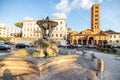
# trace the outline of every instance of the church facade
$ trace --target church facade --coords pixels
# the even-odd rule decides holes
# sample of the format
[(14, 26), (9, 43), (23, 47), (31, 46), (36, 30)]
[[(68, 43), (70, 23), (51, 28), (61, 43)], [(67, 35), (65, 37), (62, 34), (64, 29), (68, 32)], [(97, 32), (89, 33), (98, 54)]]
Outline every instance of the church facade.
[(70, 33), (70, 44), (74, 44), (89, 45), (89, 44), (96, 45), (102, 45), (107, 43), (108, 41), (108, 34), (101, 30), (100, 29), (100, 4), (94, 4), (91, 8), (91, 28), (89, 29), (84, 30), (79, 33), (75, 32)]

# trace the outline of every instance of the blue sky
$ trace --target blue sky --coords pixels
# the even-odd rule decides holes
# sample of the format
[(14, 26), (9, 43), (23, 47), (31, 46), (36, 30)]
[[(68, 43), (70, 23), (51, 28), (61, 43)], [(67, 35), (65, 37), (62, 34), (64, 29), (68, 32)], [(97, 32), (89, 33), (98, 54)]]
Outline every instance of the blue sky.
[(47, 17), (45, 16), (49, 16), (51, 18), (61, 17), (65, 17), (67, 21), (67, 26), (74, 30), (79, 31), (79, 32), (83, 30), (91, 27), (90, 24), (91, 17), (90, 9), (92, 5), (92, 4), (96, 3), (101, 4), (101, 29), (104, 30), (111, 29), (115, 31), (120, 32), (120, 8), (120, 0), (0, 0), (0, 23), (4, 23), (9, 26), (12, 27), (13, 27), (15, 22), (24, 20), (25, 19), (41, 19)]

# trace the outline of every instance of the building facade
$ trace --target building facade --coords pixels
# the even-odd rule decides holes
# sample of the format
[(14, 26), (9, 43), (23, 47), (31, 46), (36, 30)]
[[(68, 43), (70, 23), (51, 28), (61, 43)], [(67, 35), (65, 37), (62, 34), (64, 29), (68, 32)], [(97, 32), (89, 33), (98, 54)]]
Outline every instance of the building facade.
[(120, 45), (120, 33), (116, 32), (108, 32), (108, 36), (109, 38), (108, 43), (112, 45)]
[(0, 25), (0, 36), (3, 37), (16, 37), (14, 36), (20, 33), (20, 29), (18, 28), (12, 28), (8, 27), (5, 25)]
[[(36, 25), (37, 20), (25, 20), (23, 21), (22, 36), (24, 38), (41, 38), (42, 36), (41, 30), (37, 24)], [(53, 31), (52, 34), (51, 38), (55, 40), (62, 40), (66, 39), (67, 35), (67, 34), (66, 19), (64, 18), (50, 18), (50, 20), (57, 22), (58, 22), (58, 24)]]
[(91, 8), (91, 29), (87, 29), (80, 32), (81, 33), (76, 32), (72, 32), (70, 35), (70, 44), (76, 44), (89, 45), (89, 44), (96, 45), (102, 45), (107, 43), (108, 41), (108, 33), (107, 35), (104, 31), (100, 30), (100, 4), (94, 4)]
[(41, 36), (41, 30), (36, 23), (38, 21), (36, 20), (24, 20), (23, 22), (22, 33), (22, 37), (25, 38), (40, 38)]

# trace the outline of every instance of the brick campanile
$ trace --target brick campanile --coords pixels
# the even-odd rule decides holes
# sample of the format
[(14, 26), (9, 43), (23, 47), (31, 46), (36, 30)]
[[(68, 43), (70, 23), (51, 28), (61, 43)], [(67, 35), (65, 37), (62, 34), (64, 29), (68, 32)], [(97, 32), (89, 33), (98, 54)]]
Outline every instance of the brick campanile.
[(91, 8), (91, 29), (94, 33), (99, 34), (100, 32), (100, 4), (94, 4)]

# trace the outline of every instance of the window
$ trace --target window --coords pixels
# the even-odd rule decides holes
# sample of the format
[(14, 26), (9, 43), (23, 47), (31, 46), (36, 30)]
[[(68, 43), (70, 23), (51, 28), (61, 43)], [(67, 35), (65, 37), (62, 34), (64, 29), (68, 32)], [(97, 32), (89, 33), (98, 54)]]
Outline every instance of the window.
[(99, 23), (96, 22), (95, 24), (97, 25)]
[(60, 34), (60, 37), (62, 37), (62, 34)]
[(62, 27), (60, 27), (60, 30), (62, 30)]
[(39, 33), (37, 33), (37, 37), (39, 37)]
[(97, 13), (98, 13), (98, 10), (94, 11)]
[(27, 31), (29, 31), (29, 28), (27, 28)]
[(101, 39), (101, 37), (98, 38)]
[(62, 26), (62, 21), (60, 23)]
[(98, 21), (98, 19), (95, 19), (95, 21)]
[(114, 38), (116, 38), (116, 35), (114, 35)]
[(35, 37), (35, 32), (33, 36)]
[(56, 34), (56, 37), (58, 37), (58, 34)]
[(98, 9), (98, 6), (94, 7), (97, 9)]
[(98, 15), (95, 15), (95, 17), (98, 17)]
[(110, 35), (110, 38), (112, 38), (112, 35)]
[(112, 40), (110, 40), (110, 43), (112, 43)]
[(119, 43), (119, 40), (116, 40), (116, 43)]

